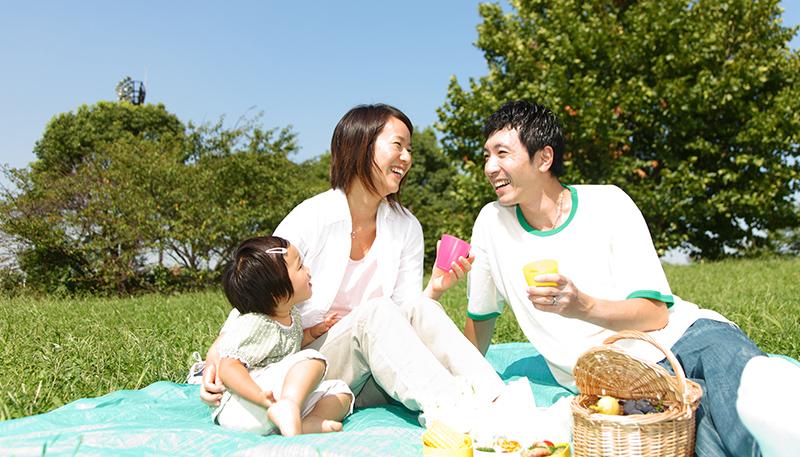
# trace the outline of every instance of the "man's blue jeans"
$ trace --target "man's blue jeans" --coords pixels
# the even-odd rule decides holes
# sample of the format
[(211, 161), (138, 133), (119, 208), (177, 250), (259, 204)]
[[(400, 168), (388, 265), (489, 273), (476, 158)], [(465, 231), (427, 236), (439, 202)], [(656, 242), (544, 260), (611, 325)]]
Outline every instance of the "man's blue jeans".
[[(693, 323), (671, 349), (682, 366), (687, 377), (699, 383), (703, 389), (703, 395), (697, 413), (696, 455), (703, 457), (708, 456), (761, 456), (758, 445), (748, 430), (743, 425), (736, 410), (736, 404), (741, 375), (745, 365), (752, 357), (766, 355), (737, 327), (731, 324), (707, 319), (701, 319)], [(665, 359), (658, 363), (674, 374), (668, 361)]]

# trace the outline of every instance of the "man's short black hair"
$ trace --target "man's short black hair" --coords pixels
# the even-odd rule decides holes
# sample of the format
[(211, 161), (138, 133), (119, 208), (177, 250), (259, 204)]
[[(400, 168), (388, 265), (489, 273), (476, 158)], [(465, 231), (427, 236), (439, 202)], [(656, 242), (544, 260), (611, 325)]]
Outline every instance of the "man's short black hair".
[(533, 159), (535, 153), (546, 146), (550, 146), (554, 152), (553, 164), (550, 169), (551, 173), (557, 177), (564, 173), (564, 142), (563, 131), (558, 117), (550, 110), (541, 105), (524, 100), (518, 100), (506, 103), (502, 106), (486, 120), (483, 132), (486, 139), (496, 132), (506, 128), (517, 129), (521, 143), (528, 149), (529, 159)]

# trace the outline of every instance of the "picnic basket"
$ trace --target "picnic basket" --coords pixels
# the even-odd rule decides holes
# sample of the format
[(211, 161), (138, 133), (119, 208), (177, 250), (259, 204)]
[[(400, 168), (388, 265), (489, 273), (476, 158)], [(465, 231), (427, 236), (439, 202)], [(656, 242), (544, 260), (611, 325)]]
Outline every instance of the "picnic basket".
[[(584, 456), (693, 456), (695, 441), (695, 413), (702, 395), (702, 389), (698, 384), (686, 378), (682, 368), (672, 352), (642, 332), (626, 330), (607, 338), (603, 345), (590, 349), (580, 356), (574, 368), (574, 375), (580, 394), (573, 399), (571, 406), (573, 417), (573, 455), (577, 457)], [(590, 407), (601, 395), (608, 395), (620, 399), (640, 399), (661, 400), (665, 408), (663, 412), (643, 415), (608, 415), (595, 413)], [(611, 344), (622, 339), (636, 339), (650, 343), (664, 354), (675, 373), (675, 377), (659, 365), (636, 358)]]

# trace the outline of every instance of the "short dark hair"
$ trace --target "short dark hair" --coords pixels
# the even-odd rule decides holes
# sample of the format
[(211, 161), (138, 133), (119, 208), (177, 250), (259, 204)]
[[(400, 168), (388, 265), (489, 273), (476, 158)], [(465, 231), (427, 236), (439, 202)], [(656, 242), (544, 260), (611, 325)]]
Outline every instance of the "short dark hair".
[(483, 132), (486, 139), (496, 132), (506, 128), (516, 129), (522, 144), (527, 148), (530, 160), (532, 160), (536, 152), (548, 145), (554, 150), (554, 157), (550, 172), (557, 177), (564, 173), (564, 140), (563, 131), (559, 119), (552, 111), (541, 105), (524, 100), (518, 100), (505, 103), (486, 120)]
[(290, 243), (283, 238), (272, 236), (262, 236), (248, 239), (241, 243), (234, 252), (233, 258), (225, 270), (222, 277), (223, 288), (228, 301), (242, 314), (254, 312), (273, 315), (278, 302), (290, 298), (294, 293), (285, 258), (283, 253), (266, 253), (270, 248), (281, 248), (288, 249)]
[[(395, 117), (405, 124), (411, 134), (413, 134), (413, 126), (409, 118), (397, 108), (384, 104), (372, 104), (370, 105), (358, 105), (347, 112), (337, 124), (332, 135), (331, 145), (330, 180), (331, 187), (340, 189), (347, 192), (355, 179), (359, 179), (370, 192), (378, 193), (374, 180), (374, 171), (377, 166), (374, 159), (374, 150), (375, 142), (379, 134), (391, 117)], [(400, 205), (400, 189), (395, 193), (386, 197), (393, 209)], [(405, 174), (400, 183), (401, 187), (405, 179)]]

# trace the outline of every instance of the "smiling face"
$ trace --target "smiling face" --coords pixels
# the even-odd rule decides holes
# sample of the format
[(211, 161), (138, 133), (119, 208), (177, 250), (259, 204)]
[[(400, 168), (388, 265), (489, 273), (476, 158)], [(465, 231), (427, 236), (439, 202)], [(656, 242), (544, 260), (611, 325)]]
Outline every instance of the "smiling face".
[(521, 142), (517, 130), (506, 128), (494, 132), (486, 141), (484, 147), (484, 172), (496, 193), (499, 203), (504, 206), (510, 206), (525, 202), (527, 197), (541, 184), (542, 176), (541, 170), (535, 165), (538, 161), (540, 152), (535, 153), (533, 160), (530, 158), (527, 149)]
[(411, 167), (412, 162), (411, 139), (411, 134), (407, 126), (400, 120), (395, 117), (390, 117), (375, 140), (373, 160), (375, 165), (373, 172), (373, 180), (380, 195), (384, 197), (398, 192), (402, 181)]
[(294, 293), (289, 299), (287, 304), (290, 307), (309, 299), (312, 294), (312, 289), (311, 276), (309, 268), (305, 266), (297, 249), (292, 245), (290, 245), (286, 254), (284, 254), (288, 275), (291, 282)]

